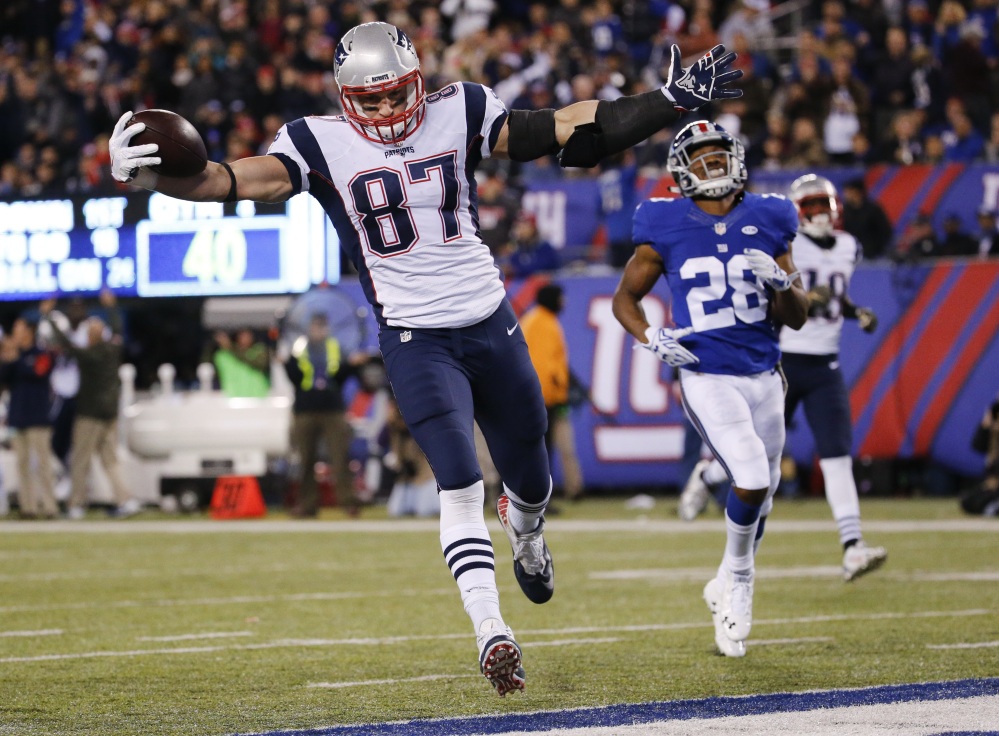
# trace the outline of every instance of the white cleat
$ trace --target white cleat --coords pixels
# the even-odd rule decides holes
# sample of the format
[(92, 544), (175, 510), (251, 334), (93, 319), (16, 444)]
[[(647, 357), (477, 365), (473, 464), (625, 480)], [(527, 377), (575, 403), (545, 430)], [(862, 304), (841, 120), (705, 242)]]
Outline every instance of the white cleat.
[(745, 641), (732, 641), (726, 634), (722, 623), (721, 608), (721, 603), (724, 587), (724, 583), (718, 578), (714, 578), (705, 585), (703, 592), (704, 599), (711, 613), (714, 626), (715, 639), (716, 647), (722, 655), (736, 658), (745, 656), (746, 650)]
[(711, 490), (702, 477), (702, 472), (710, 465), (710, 460), (702, 459), (696, 464), (681, 493), (677, 509), (678, 516), (684, 521), (693, 521), (704, 511), (708, 504), (711, 496)]
[(726, 571), (720, 574), (723, 585), (720, 612), (723, 629), (727, 637), (732, 641), (741, 642), (748, 638), (752, 623), (753, 575), (736, 574)]
[(850, 582), (861, 576), (878, 568), (886, 561), (887, 553), (885, 547), (868, 547), (863, 541), (859, 541), (852, 545), (844, 552), (843, 563), (843, 573), (844, 581)]
[(521, 650), (514, 639), (512, 630), (497, 619), (487, 619), (480, 626), (477, 636), (479, 654), (480, 670), (501, 697), (514, 690), (524, 691), (526, 675), (522, 665)]

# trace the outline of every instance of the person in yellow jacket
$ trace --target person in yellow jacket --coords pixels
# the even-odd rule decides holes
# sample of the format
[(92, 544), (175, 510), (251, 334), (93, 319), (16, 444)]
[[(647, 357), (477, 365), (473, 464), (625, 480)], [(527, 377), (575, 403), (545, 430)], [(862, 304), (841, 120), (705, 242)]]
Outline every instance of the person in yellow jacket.
[(311, 518), (317, 516), (319, 508), (318, 489), (313, 468), (318, 458), (318, 444), (321, 439), (325, 441), (330, 468), (335, 479), (338, 499), (350, 516), (357, 516), (359, 504), (354, 492), (354, 475), (350, 469), (348, 453), (353, 434), (347, 418), (342, 389), (345, 380), (356, 373), (357, 363), (355, 356), (342, 355), (339, 341), (331, 336), (326, 315), (318, 313), (312, 317), (307, 334), (297, 339), (283, 367), (295, 388), (291, 437), (292, 450), (298, 455), (301, 476), (297, 504), (290, 512), (295, 518)]
[(520, 321), (533, 365), (539, 377), (548, 417), (548, 430), (545, 437), (549, 455), (557, 450), (561, 463), (565, 497), (576, 501), (583, 493), (583, 483), (576, 451), (569, 404), (570, 371), (565, 335), (558, 316), (563, 307), (564, 297), (563, 289), (559, 285), (550, 283), (540, 288), (536, 297), (536, 305), (523, 315)]

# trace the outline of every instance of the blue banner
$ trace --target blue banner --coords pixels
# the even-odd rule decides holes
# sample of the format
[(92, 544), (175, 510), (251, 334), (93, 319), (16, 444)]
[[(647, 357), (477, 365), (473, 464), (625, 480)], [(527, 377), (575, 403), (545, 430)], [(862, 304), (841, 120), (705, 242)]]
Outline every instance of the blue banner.
[[(970, 449), (970, 438), (984, 411), (999, 391), (999, 262), (977, 263), (942, 262), (926, 266), (865, 264), (856, 271), (850, 291), (855, 303), (874, 308), (881, 321), (875, 334), (862, 333), (853, 322), (846, 322), (840, 361), (852, 396), (855, 455), (882, 458), (928, 457), (971, 477), (980, 473), (984, 459)], [(611, 301), (619, 277), (579, 277), (559, 278), (565, 292), (565, 309), (560, 317), (567, 337), (571, 369), (589, 389), (589, 402), (573, 409), (572, 417), (585, 483), (593, 487), (654, 486), (683, 483), (679, 466), (686, 423), (669, 368), (646, 351), (634, 351), (635, 342), (612, 316)], [(815, 446), (801, 414), (788, 434), (787, 451), (800, 463), (811, 464)], [(669, 292), (662, 280), (642, 302), (651, 323), (663, 324), (668, 316)], [(508, 285), (509, 297), (519, 309), (527, 308), (543, 280), (533, 279)], [(364, 298), (356, 281), (341, 284), (361, 304)], [(369, 334), (372, 348), (377, 330), (372, 319)]]

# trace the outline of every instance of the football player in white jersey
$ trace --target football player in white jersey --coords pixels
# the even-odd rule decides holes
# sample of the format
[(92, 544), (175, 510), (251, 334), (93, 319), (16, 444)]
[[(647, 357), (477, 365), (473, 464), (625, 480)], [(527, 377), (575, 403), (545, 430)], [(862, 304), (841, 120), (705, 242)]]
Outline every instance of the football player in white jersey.
[[(714, 621), (716, 646), (725, 656), (742, 657), (751, 627), (755, 554), (780, 476), (780, 463), (784, 442), (784, 386), (779, 369), (778, 322), (798, 330), (807, 319), (807, 297), (791, 257), (791, 244), (799, 223), (794, 206), (783, 197), (745, 193), (746, 172), (743, 145), (713, 121), (695, 121), (679, 132), (671, 145), (667, 164), (683, 196), (678, 199), (654, 199), (641, 203), (634, 214), (633, 237), (636, 246), (613, 297), (613, 313), (640, 346), (678, 370), (684, 410), (733, 482), (726, 501), (727, 544), (717, 575), (705, 585), (703, 594)], [(662, 276), (671, 290), (674, 328), (649, 324), (640, 302)]]
[(537, 376), (496, 265), (478, 234), (474, 169), (481, 159), (491, 156), (526, 161), (557, 153), (563, 166), (588, 167), (639, 142), (676, 120), (680, 111), (694, 109), (713, 99), (739, 97), (742, 91), (727, 86), (743, 73), (729, 68), (736, 57), (719, 45), (685, 69), (674, 45), (667, 83), (657, 90), (612, 101), (585, 101), (560, 110), (508, 111), (493, 91), (476, 83), (456, 83), (427, 95), (414, 46), (403, 31), (386, 23), (368, 23), (347, 31), (335, 50), (335, 73), (344, 115), (300, 118), (281, 127), (267, 154), (224, 164), (211, 163), (197, 176), (171, 179), (148, 168), (161, 162), (156, 144), (130, 145), (143, 124), (127, 125), (131, 112), (121, 117), (110, 142), (115, 179), (192, 201), (282, 201), (307, 189), (324, 207), (355, 267), (380, 324), (380, 347), (401, 414), (434, 470), (441, 496), (440, 540), (478, 640), (480, 670), (500, 694), (525, 687), (521, 652), (500, 612), (492, 546), (483, 515), (484, 488), (473, 441), (473, 419), (481, 427), (505, 486), (496, 510), (513, 549), (515, 575), (525, 595), (536, 604), (550, 600), (554, 589), (553, 563), (542, 533), (552, 485), (544, 442), (546, 414)]
[(866, 333), (876, 330), (877, 320), (873, 310), (854, 305), (848, 294), (851, 277), (862, 256), (862, 248), (854, 236), (836, 228), (840, 208), (837, 190), (828, 179), (811, 173), (794, 180), (788, 194), (800, 212), (799, 234), (794, 242), (795, 259), (809, 294), (810, 305), (808, 322), (798, 331), (782, 330), (781, 337), (782, 363), (788, 383), (785, 417), (790, 422), (799, 404), (803, 404), (805, 416), (814, 438), (825, 483), (825, 494), (837, 524), (843, 551), (843, 575), (846, 582), (875, 569), (887, 559), (884, 547), (868, 547), (862, 538), (858, 494), (853, 474), (851, 413), (848, 393), (839, 362), (839, 348), (844, 319), (855, 319)]

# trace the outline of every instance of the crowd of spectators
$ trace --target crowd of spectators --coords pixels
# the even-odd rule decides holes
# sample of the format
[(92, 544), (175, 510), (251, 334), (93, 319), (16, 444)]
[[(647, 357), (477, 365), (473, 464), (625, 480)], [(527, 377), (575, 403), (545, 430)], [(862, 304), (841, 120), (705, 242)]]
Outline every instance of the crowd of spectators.
[[(156, 107), (172, 109), (191, 120), (203, 135), (212, 161), (230, 160), (265, 151), (281, 123), (306, 114), (334, 114), (340, 111), (332, 69), (336, 40), (361, 21), (384, 20), (404, 28), (416, 44), (430, 91), (460, 79), (486, 83), (512, 108), (560, 107), (582, 99), (608, 99), (661, 85), (670, 43), (677, 42), (689, 61), (720, 41), (738, 52), (744, 96), (703, 111), (745, 141), (750, 168), (804, 168), (882, 162), (905, 164), (999, 159), (999, 79), (996, 0), (814, 0), (804, 5), (756, 0), (450, 0), (341, 0), (7, 0), (0, 8), (0, 197), (114, 190), (108, 167), (108, 135), (122, 111)], [(598, 175), (602, 172), (566, 172), (545, 159), (501, 174), (509, 188), (524, 180)], [(665, 130), (637, 151), (637, 167), (651, 174), (663, 173), (671, 130)]]

